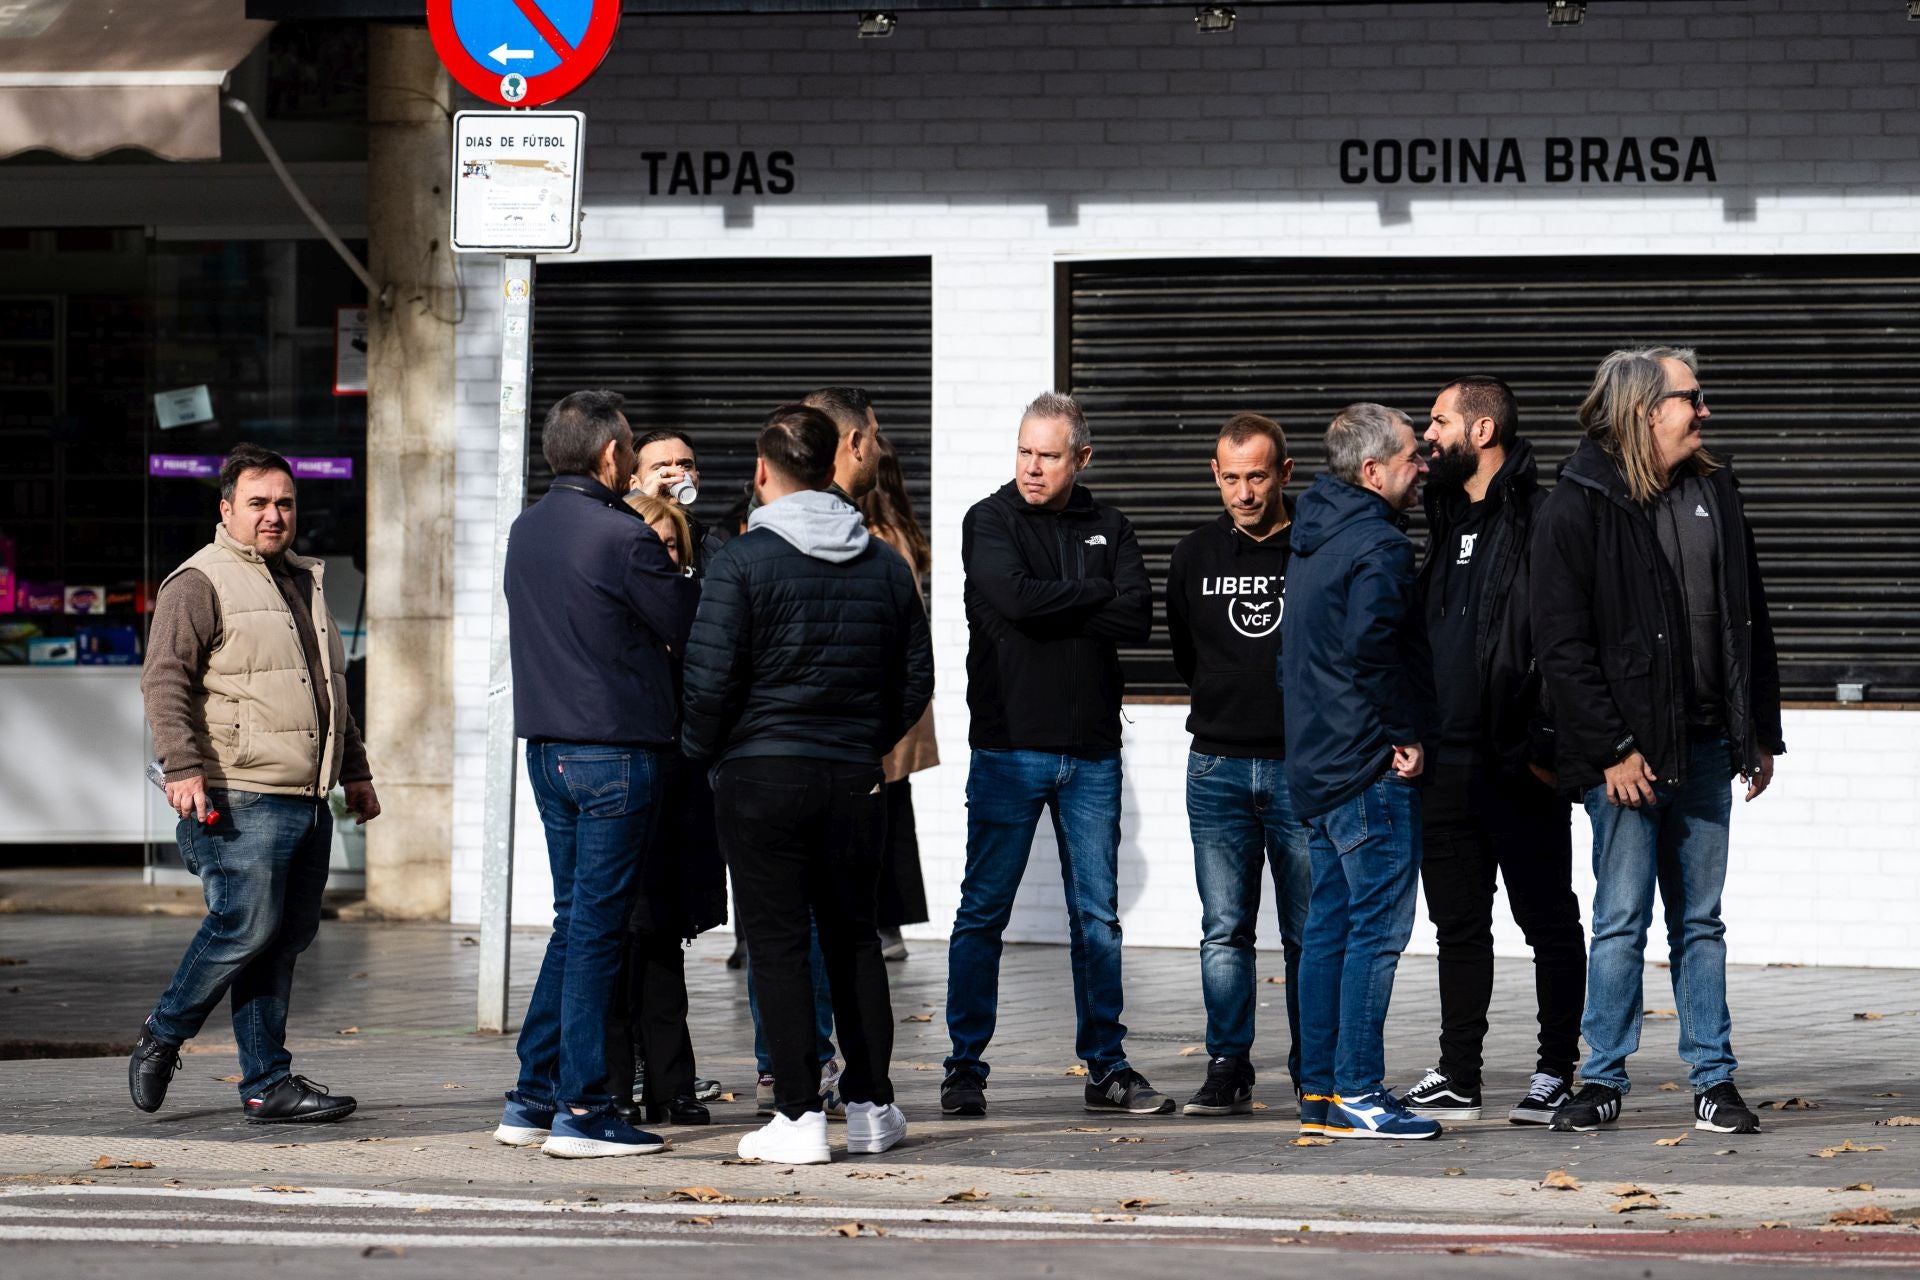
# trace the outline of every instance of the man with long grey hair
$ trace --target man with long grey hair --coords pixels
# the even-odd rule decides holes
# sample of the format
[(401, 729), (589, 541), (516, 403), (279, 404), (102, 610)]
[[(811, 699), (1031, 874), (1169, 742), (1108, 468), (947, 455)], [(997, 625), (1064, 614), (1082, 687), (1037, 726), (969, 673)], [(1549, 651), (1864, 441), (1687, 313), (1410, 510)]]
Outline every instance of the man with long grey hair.
[(1749, 802), (1768, 788), (1782, 743), (1777, 657), (1753, 540), (1731, 469), (1705, 451), (1702, 428), (1710, 416), (1691, 349), (1653, 347), (1613, 352), (1602, 361), (1578, 416), (1586, 437), (1567, 461), (1534, 524), (1532, 625), (1556, 726), (1558, 786), (1583, 801), (1593, 826), (1595, 885), (1584, 1034), (1590, 1049), (1581, 1089), (1555, 1113), (1551, 1128), (1582, 1133), (1616, 1121), (1629, 1086), (1625, 1060), (1638, 1048), (1642, 1003), (1642, 964), (1656, 883), (1664, 902), (1681, 1055), (1688, 1064), (1698, 1130), (1757, 1133), (1759, 1120), (1735, 1087), (1720, 901), (1726, 873), (1732, 778), (1743, 777)]
[(1297, 503), (1282, 625), (1280, 672), (1284, 694), (1287, 777), (1295, 813), (1307, 826), (1312, 885), (1300, 967), (1302, 1131), (1346, 1138), (1433, 1139), (1440, 1123), (1411, 1113), (1384, 1085), (1383, 1027), (1398, 959), (1411, 933), (1422, 848), (1418, 778), (1424, 770), (1423, 738), (1433, 720), (1430, 661), (1421, 624), (1412, 607), (1416, 561), (1403, 525), (1428, 465), (1407, 417), (1382, 405), (1361, 402), (1342, 409), (1325, 432), (1329, 467)]

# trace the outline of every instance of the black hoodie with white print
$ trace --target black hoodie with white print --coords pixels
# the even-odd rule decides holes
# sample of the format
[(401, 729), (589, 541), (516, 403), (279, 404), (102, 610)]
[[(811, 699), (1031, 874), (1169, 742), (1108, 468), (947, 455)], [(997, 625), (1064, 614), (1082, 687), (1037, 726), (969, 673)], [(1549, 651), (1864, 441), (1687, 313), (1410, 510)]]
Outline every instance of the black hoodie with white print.
[(1199, 754), (1249, 758), (1284, 758), (1285, 751), (1282, 695), (1276, 678), (1286, 571), (1291, 556), (1290, 529), (1281, 529), (1260, 542), (1239, 531), (1225, 512), (1181, 541), (1172, 553), (1166, 591), (1168, 623), (1176, 667), (1191, 692), (1187, 729), (1193, 736), (1192, 749)]

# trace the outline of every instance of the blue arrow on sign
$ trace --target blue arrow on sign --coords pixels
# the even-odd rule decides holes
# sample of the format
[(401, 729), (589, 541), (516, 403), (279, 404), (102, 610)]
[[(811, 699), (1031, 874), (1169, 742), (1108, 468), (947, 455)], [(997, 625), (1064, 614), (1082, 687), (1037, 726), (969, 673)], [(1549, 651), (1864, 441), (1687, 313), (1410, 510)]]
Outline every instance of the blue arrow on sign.
[(586, 34), (594, 8), (593, 0), (469, 0), (453, 7), (453, 22), (461, 43), (475, 62), (506, 75), (513, 71), (530, 78), (556, 69)]

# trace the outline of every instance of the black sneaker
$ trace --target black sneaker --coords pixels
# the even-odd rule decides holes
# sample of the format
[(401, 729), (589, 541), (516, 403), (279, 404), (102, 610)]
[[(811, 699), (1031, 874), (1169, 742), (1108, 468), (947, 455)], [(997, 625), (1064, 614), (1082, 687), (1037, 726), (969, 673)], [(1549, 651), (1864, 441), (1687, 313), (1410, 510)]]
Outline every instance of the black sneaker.
[(1401, 1106), (1417, 1115), (1437, 1120), (1476, 1120), (1481, 1117), (1482, 1096), (1479, 1088), (1464, 1086), (1436, 1069), (1430, 1069), (1414, 1086), (1400, 1095)]
[(1550, 1122), (1550, 1128), (1557, 1132), (1591, 1132), (1603, 1125), (1611, 1125), (1620, 1117), (1622, 1093), (1604, 1084), (1588, 1083), (1555, 1111)]
[(941, 1108), (944, 1115), (978, 1117), (986, 1115), (985, 1082), (979, 1074), (967, 1070), (957, 1070), (946, 1077), (941, 1086)]
[(343, 1095), (331, 1095), (326, 1088), (295, 1074), (285, 1078), (243, 1102), (243, 1112), (247, 1121), (255, 1123), (320, 1123), (340, 1120), (351, 1114), (357, 1106), (356, 1099)]
[(1197, 1092), (1183, 1105), (1182, 1114), (1190, 1116), (1211, 1116), (1252, 1113), (1252, 1090), (1255, 1077), (1250, 1061), (1243, 1057), (1215, 1057), (1209, 1061), (1206, 1079)]
[(1085, 1110), (1097, 1112), (1122, 1112), (1130, 1114), (1165, 1114), (1174, 1111), (1174, 1100), (1158, 1093), (1138, 1071), (1128, 1067), (1111, 1072), (1103, 1081), (1087, 1083), (1084, 1092)]
[(1550, 1124), (1557, 1110), (1571, 1097), (1569, 1079), (1549, 1073), (1537, 1072), (1532, 1075), (1527, 1095), (1509, 1111), (1509, 1121), (1516, 1124)]
[(150, 1113), (157, 1111), (163, 1102), (172, 1078), (180, 1065), (178, 1047), (162, 1041), (144, 1026), (129, 1059), (128, 1074), (131, 1099), (139, 1110)]
[(1725, 1134), (1752, 1134), (1761, 1132), (1758, 1115), (1744, 1101), (1732, 1081), (1724, 1081), (1695, 1096), (1696, 1129)]

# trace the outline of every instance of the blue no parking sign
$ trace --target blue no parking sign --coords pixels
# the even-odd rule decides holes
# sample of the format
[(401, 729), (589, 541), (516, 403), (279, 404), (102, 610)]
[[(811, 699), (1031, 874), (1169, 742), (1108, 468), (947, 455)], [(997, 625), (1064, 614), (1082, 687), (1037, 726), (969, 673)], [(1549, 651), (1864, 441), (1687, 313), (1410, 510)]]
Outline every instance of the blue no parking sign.
[(621, 0), (428, 0), (428, 23), (437, 53), (453, 78), (476, 96), (502, 107), (531, 107), (551, 102), (578, 87), (596, 70), (610, 48), (619, 23)]

